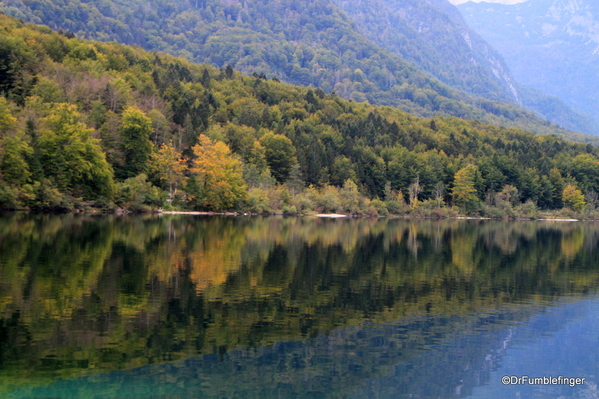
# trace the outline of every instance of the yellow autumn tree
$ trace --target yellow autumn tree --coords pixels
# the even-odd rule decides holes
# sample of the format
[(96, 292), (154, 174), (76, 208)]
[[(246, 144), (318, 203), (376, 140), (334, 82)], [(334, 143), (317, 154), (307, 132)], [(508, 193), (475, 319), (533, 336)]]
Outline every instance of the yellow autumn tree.
[(199, 185), (201, 206), (213, 210), (223, 210), (231, 208), (235, 203), (245, 197), (247, 188), (242, 175), (242, 163), (238, 158), (231, 154), (229, 147), (224, 143), (219, 141), (215, 141), (204, 135), (200, 135), (199, 139), (199, 143), (192, 148), (196, 158), (191, 171)]
[(575, 211), (579, 212), (583, 210), (585, 206), (585, 200), (582, 191), (578, 189), (575, 185), (571, 184), (567, 184), (564, 188), (562, 194), (562, 200), (565, 206), (570, 208)]
[(478, 166), (470, 164), (458, 171), (454, 177), (454, 186), (452, 191), (454, 203), (456, 205), (467, 209), (477, 202), (477, 198), (475, 184), (476, 175), (478, 171)]
[(177, 151), (172, 144), (172, 141), (168, 144), (162, 144), (159, 150), (151, 155), (151, 167), (153, 172), (164, 185), (169, 187), (169, 199), (173, 199), (176, 195), (179, 187), (184, 186), (186, 179), (184, 173), (186, 169), (185, 159), (183, 159), (181, 153)]

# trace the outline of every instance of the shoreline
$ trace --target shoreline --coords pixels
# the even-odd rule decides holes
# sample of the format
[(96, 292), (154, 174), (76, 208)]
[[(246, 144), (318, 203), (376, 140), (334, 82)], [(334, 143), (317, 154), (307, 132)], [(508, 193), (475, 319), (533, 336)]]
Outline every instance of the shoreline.
[(494, 220), (517, 221), (540, 221), (563, 222), (586, 222), (599, 221), (595, 219), (589, 219), (555, 218), (540, 218), (534, 219), (528, 218), (500, 219), (485, 217), (459, 216), (438, 218), (440, 217), (422, 217), (401, 215), (379, 216), (354, 216), (346, 214), (333, 213), (329, 214), (315, 214), (261, 214), (238, 212), (216, 212), (194, 211), (159, 211), (157, 212), (150, 212), (154, 214), (187, 215), (220, 216), (281, 216), (304, 217), (312, 217), (338, 219), (339, 218), (390, 218), (413, 219), (436, 219), (440, 220), (444, 219), (467, 220)]
[(542, 217), (538, 218), (496, 218), (468, 216), (448, 216), (444, 217), (428, 216), (400, 215), (373, 216), (365, 215), (356, 215), (335, 213), (299, 214), (284, 214), (280, 213), (268, 214), (262, 214), (247, 212), (222, 212), (200, 211), (168, 211), (158, 210), (138, 212), (121, 209), (113, 211), (104, 211), (95, 209), (79, 210), (73, 210), (60, 212), (44, 211), (34, 211), (27, 209), (0, 209), (0, 212), (23, 212), (56, 214), (67, 213), (130, 215), (135, 214), (144, 215), (185, 215), (208, 216), (259, 216), (268, 217), (272, 216), (295, 217), (312, 217), (334, 219), (382, 218), (397, 219), (434, 219), (441, 220), (445, 219), (464, 220), (492, 220), (515, 221), (533, 221), (556, 222), (598, 222), (599, 219), (591, 219), (555, 218)]

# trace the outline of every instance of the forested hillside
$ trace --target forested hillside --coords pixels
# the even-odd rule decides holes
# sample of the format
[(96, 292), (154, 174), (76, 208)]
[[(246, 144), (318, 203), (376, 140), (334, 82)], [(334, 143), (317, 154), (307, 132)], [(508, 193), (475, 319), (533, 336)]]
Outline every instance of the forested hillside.
[[(489, 77), (489, 66), (470, 68), (462, 63), (463, 55), (456, 41), (463, 40), (459, 32), (442, 36), (448, 51), (441, 53), (435, 48), (422, 46), (429, 40), (425, 34), (414, 37), (416, 30), (405, 25), (406, 39), (398, 44), (406, 50), (400, 53), (392, 46), (383, 49), (360, 33), (357, 25), (348, 15), (329, 0), (307, 2), (260, 0), (237, 3), (219, 0), (183, 1), (161, 0), (154, 2), (135, 0), (116, 2), (102, 0), (57, 2), (48, 0), (3, 0), (3, 11), (17, 17), (73, 33), (79, 37), (105, 41), (113, 40), (127, 44), (137, 44), (148, 50), (165, 52), (222, 68), (230, 64), (234, 69), (247, 74), (258, 73), (294, 84), (319, 86), (326, 93), (334, 92), (342, 98), (400, 107), (407, 112), (421, 116), (454, 116), (527, 129), (539, 134), (555, 133), (579, 140), (584, 138), (549, 125), (535, 115), (516, 106), (492, 101), (512, 97)], [(442, 83), (404, 61), (406, 54), (411, 62), (420, 61), (417, 65), (449, 82), (487, 99), (467, 95)], [(432, 8), (421, 1), (413, 6), (419, 14), (429, 14)], [(580, 124), (564, 123), (570, 128), (579, 128)], [(501, 74), (506, 74), (499, 65), (495, 65)], [(461, 74), (468, 75), (463, 85)], [(446, 60), (447, 52), (455, 55)]]
[(298, 213), (330, 211), (367, 214), (405, 213), (423, 211), (447, 212), (450, 205), (466, 213), (513, 216), (516, 211), (533, 215), (537, 207), (545, 209), (568, 208), (583, 210), (586, 202), (595, 209), (599, 187), (599, 149), (591, 145), (570, 142), (554, 136), (536, 136), (529, 132), (450, 117), (419, 118), (393, 108), (352, 102), (317, 89), (287, 85), (260, 75), (244, 76), (229, 67), (221, 69), (114, 43), (88, 42), (4, 16), (0, 17), (0, 91), (5, 94), (0, 100), (0, 205), (5, 208), (69, 209), (93, 206), (110, 209), (116, 206), (140, 210), (162, 207), (167, 209), (236, 210)]

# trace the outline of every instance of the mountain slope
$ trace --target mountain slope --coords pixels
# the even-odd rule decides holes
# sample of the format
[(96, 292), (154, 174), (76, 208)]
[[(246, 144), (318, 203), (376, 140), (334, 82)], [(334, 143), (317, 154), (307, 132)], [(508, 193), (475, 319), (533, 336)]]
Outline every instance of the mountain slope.
[(404, 0), (400, 2), (388, 0), (333, 0), (337, 5), (354, 20), (362, 33), (375, 43), (392, 52), (400, 55), (415, 66), (428, 72), (446, 84), (477, 96), (499, 101), (519, 103), (519, 96), (515, 82), (499, 54), (494, 50), (466, 25), (457, 9), (445, 1)]
[(540, 134), (553, 133), (584, 141), (584, 137), (567, 132), (518, 107), (471, 96), (443, 84), (413, 67), (398, 56), (376, 45), (357, 31), (355, 23), (339, 8), (327, 0), (308, 2), (257, 0), (237, 3), (212, 0), (176, 2), (165, 0), (149, 3), (138, 0), (129, 0), (125, 2), (109, 2), (105, 0), (94, 0), (84, 3), (78, 0), (63, 3), (46, 0), (5, 0), (4, 10), (22, 18), (46, 24), (53, 28), (67, 30), (81, 37), (140, 45), (154, 51), (159, 50), (223, 68), (228, 64), (245, 73), (255, 73), (273, 76), (290, 83), (317, 86), (348, 99), (401, 107), (405, 111), (421, 116), (450, 115), (509, 126), (518, 126)]
[(599, 65), (599, 3), (591, 0), (532, 0), (514, 5), (507, 5), (483, 3), (465, 3), (458, 6), (470, 26), (478, 32), (504, 55), (514, 75), (519, 82), (559, 97), (576, 110), (591, 115), (599, 115), (599, 102), (597, 98), (599, 87), (597, 72)]
[(555, 96), (551, 96), (516, 82), (502, 56), (467, 25), (459, 10), (446, 0), (404, 0), (400, 2), (389, 0), (332, 0), (357, 24), (359, 31), (376, 44), (400, 56), (418, 68), (429, 73), (446, 84), (471, 94), (489, 99), (518, 104), (555, 123), (568, 129), (594, 135), (599, 135), (599, 124), (591, 118), (573, 110)]

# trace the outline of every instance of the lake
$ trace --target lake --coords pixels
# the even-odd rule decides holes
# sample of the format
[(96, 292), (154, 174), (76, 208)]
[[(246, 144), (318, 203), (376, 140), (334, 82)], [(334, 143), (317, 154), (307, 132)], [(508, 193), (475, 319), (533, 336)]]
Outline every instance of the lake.
[(343, 219), (276, 217), (172, 215), (104, 215), (86, 214), (42, 215), (12, 213), (0, 215), (0, 398), (467, 398), (599, 398), (599, 224), (576, 222), (453, 220)]

